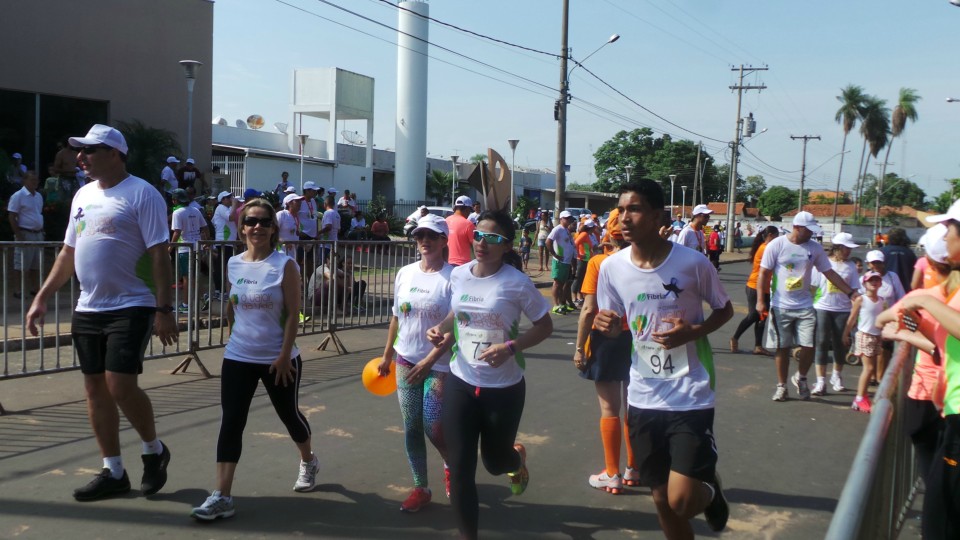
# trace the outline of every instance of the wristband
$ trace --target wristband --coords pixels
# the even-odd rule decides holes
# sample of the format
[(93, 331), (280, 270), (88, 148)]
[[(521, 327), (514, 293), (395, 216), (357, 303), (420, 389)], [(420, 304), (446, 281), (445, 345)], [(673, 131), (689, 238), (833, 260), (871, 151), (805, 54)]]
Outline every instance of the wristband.
[(505, 344), (512, 356), (516, 354), (515, 342), (513, 340), (509, 340), (505, 342)]

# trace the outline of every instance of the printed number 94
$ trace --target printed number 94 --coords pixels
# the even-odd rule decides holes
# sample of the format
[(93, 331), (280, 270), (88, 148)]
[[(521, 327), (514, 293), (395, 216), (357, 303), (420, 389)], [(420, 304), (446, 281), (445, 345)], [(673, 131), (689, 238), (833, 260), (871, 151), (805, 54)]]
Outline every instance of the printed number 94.
[(674, 368), (671, 355), (668, 354), (662, 361), (659, 355), (653, 354), (650, 358), (650, 362), (653, 372), (659, 375), (662, 371), (666, 370), (672, 375), (675, 368)]

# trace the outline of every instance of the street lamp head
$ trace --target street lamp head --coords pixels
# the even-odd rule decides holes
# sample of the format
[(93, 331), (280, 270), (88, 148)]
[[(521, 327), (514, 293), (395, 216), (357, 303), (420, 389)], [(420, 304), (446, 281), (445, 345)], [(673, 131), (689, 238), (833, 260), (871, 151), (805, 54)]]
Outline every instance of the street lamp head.
[(460, 156), (456, 155), (451, 155), (451, 160), (455, 163), (457, 163), (459, 159)]
[(620, 39), (620, 35), (615, 33), (609, 38), (607, 43), (613, 43)]
[(519, 142), (519, 139), (509, 139), (508, 142), (510, 146), (511, 150), (515, 150)]
[(628, 175), (633, 173), (634, 167), (634, 166), (629, 164), (624, 167), (624, 168)]
[(669, 175), (668, 175), (672, 183), (673, 182), (674, 182), (677, 176), (676, 174), (671, 174)]
[(949, 103), (960, 102), (960, 99), (951, 97), (947, 97), (945, 101)]
[(185, 73), (186, 79), (196, 79), (196, 71), (199, 66), (204, 65), (200, 62), (195, 60), (182, 60), (178, 62), (183, 66)]

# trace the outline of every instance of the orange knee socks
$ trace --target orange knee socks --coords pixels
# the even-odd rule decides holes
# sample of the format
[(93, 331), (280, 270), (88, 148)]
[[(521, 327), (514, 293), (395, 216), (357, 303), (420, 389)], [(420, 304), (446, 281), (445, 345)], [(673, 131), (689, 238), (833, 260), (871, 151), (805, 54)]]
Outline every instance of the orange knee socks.
[(623, 432), (627, 435), (624, 437), (624, 440), (627, 452), (627, 467), (634, 469), (637, 468), (634, 454), (631, 441), (629, 435), (629, 430), (626, 415), (623, 420)]

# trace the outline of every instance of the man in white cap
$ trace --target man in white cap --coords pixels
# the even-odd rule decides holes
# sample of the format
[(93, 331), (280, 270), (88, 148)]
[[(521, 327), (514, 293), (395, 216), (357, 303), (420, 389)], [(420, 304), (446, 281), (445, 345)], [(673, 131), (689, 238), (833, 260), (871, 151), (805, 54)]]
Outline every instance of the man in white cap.
[(797, 389), (799, 397), (807, 401), (811, 395), (806, 376), (813, 360), (816, 319), (811, 290), (811, 272), (815, 268), (847, 297), (852, 298), (857, 292), (832, 268), (828, 257), (821, 244), (811, 240), (814, 235), (822, 230), (812, 214), (803, 210), (794, 217), (792, 232), (788, 235), (779, 237), (769, 242), (761, 260), (757, 283), (758, 298), (756, 308), (759, 313), (766, 313), (768, 308), (765, 300), (769, 294), (771, 302), (766, 328), (765, 347), (775, 351), (778, 383), (772, 399), (776, 401), (786, 401), (790, 353), (793, 347), (800, 347), (798, 372), (791, 379)]
[(300, 240), (300, 232), (299, 213), (304, 197), (295, 193), (288, 193), (283, 199), (283, 210), (277, 213), (277, 218), (279, 230), (279, 241), (284, 247), (285, 253), (292, 258), (296, 258), (296, 244), (287, 244)]
[[(39, 178), (34, 171), (28, 171), (22, 180), (23, 187), (11, 195), (7, 206), (9, 222), (16, 242), (42, 242), (44, 238), (44, 224), (42, 212), (44, 202), (42, 193), (38, 191)], [(40, 247), (22, 247), (16, 246), (14, 252), (13, 266), (14, 272), (12, 283), (18, 292), (14, 292), (14, 298), (22, 299), (22, 293), (29, 290), (31, 295), (35, 294), (39, 284), (38, 264), (40, 252)], [(26, 287), (20, 291), (21, 279), (21, 272), (26, 274)]]
[[(303, 184), (303, 199), (298, 214), (300, 226), (300, 239), (305, 242), (312, 242), (317, 239), (318, 229), (319, 203), (317, 199), (319, 188), (315, 182), (308, 181)], [(298, 260), (304, 273), (305, 281), (309, 280), (315, 266), (312, 253), (313, 245), (309, 243), (304, 243), (298, 250)]]
[(461, 196), (456, 199), (453, 214), (445, 218), (449, 228), (448, 245), (449, 255), (448, 260), (451, 265), (458, 266), (465, 264), (473, 259), (473, 233), (476, 227), (468, 219), (473, 203), (469, 196)]
[(704, 233), (704, 228), (713, 212), (707, 205), (703, 204), (695, 206), (692, 212), (692, 217), (689, 223), (683, 227), (677, 237), (676, 243), (683, 245), (707, 255), (706, 239)]
[(179, 184), (176, 172), (174, 170), (173, 166), (179, 164), (179, 160), (174, 156), (169, 156), (166, 160), (167, 165), (162, 169), (160, 177), (160, 187), (162, 191), (169, 191), (178, 188)]
[(559, 215), (559, 224), (552, 229), (546, 240), (546, 249), (551, 258), (551, 276), (553, 280), (552, 295), (555, 305), (551, 312), (557, 314), (565, 314), (576, 310), (571, 295), (572, 286), (571, 275), (573, 258), (576, 252), (575, 244), (569, 230), (569, 226), (575, 219), (569, 211), (564, 210)]
[[(128, 493), (131, 485), (121, 458), (118, 407), (142, 440), (143, 475), (140, 488), (144, 495), (156, 494), (166, 482), (170, 451), (157, 437), (151, 400), (137, 383), (150, 333), (157, 334), (164, 346), (176, 344), (178, 335), (177, 322), (171, 302), (171, 266), (168, 252), (169, 238), (165, 200), (149, 183), (126, 172), (128, 146), (122, 134), (110, 126), (95, 124), (84, 137), (69, 138), (70, 145), (79, 149), (78, 159), (91, 181), (78, 191), (71, 204), (71, 223), (66, 232), (64, 244), (44, 285), (35, 298), (24, 322), (31, 333), (37, 336), (37, 324), (43, 325), (48, 300), (77, 274), (81, 291), (72, 321), (73, 343), (83, 375), (90, 422), (103, 458), (103, 469), (89, 484), (73, 492), (76, 500), (87, 501)], [(136, 272), (142, 256), (149, 255), (152, 283)]]
[(179, 184), (178, 188), (186, 189), (190, 187), (194, 187), (202, 184), (202, 173), (196, 166), (194, 158), (188, 158), (185, 163), (177, 172), (177, 177)]
[(226, 272), (227, 262), (233, 255), (234, 249), (232, 242), (236, 241), (238, 228), (233, 214), (239, 207), (239, 202), (230, 191), (222, 191), (217, 196), (218, 203), (212, 218), (212, 224), (214, 228), (214, 241), (219, 243), (215, 246), (217, 258), (214, 263), (215, 267), (212, 271), (215, 290), (213, 295), (214, 299), (220, 300), (220, 292), (225, 290), (223, 286), (223, 277)]
[[(190, 205), (191, 200), (186, 190), (179, 188), (171, 191), (171, 198), (174, 202), (174, 209), (171, 216), (171, 244), (182, 244), (177, 249), (177, 260), (179, 277), (182, 284), (182, 288), (186, 289), (189, 284), (189, 257), (190, 249), (184, 244), (192, 244), (193, 248), (197, 249), (199, 240), (207, 240), (207, 230), (205, 218), (200, 210)], [(187, 301), (178, 306), (178, 311), (188, 313)], [(184, 299), (188, 298), (189, 294), (184, 294)]]

